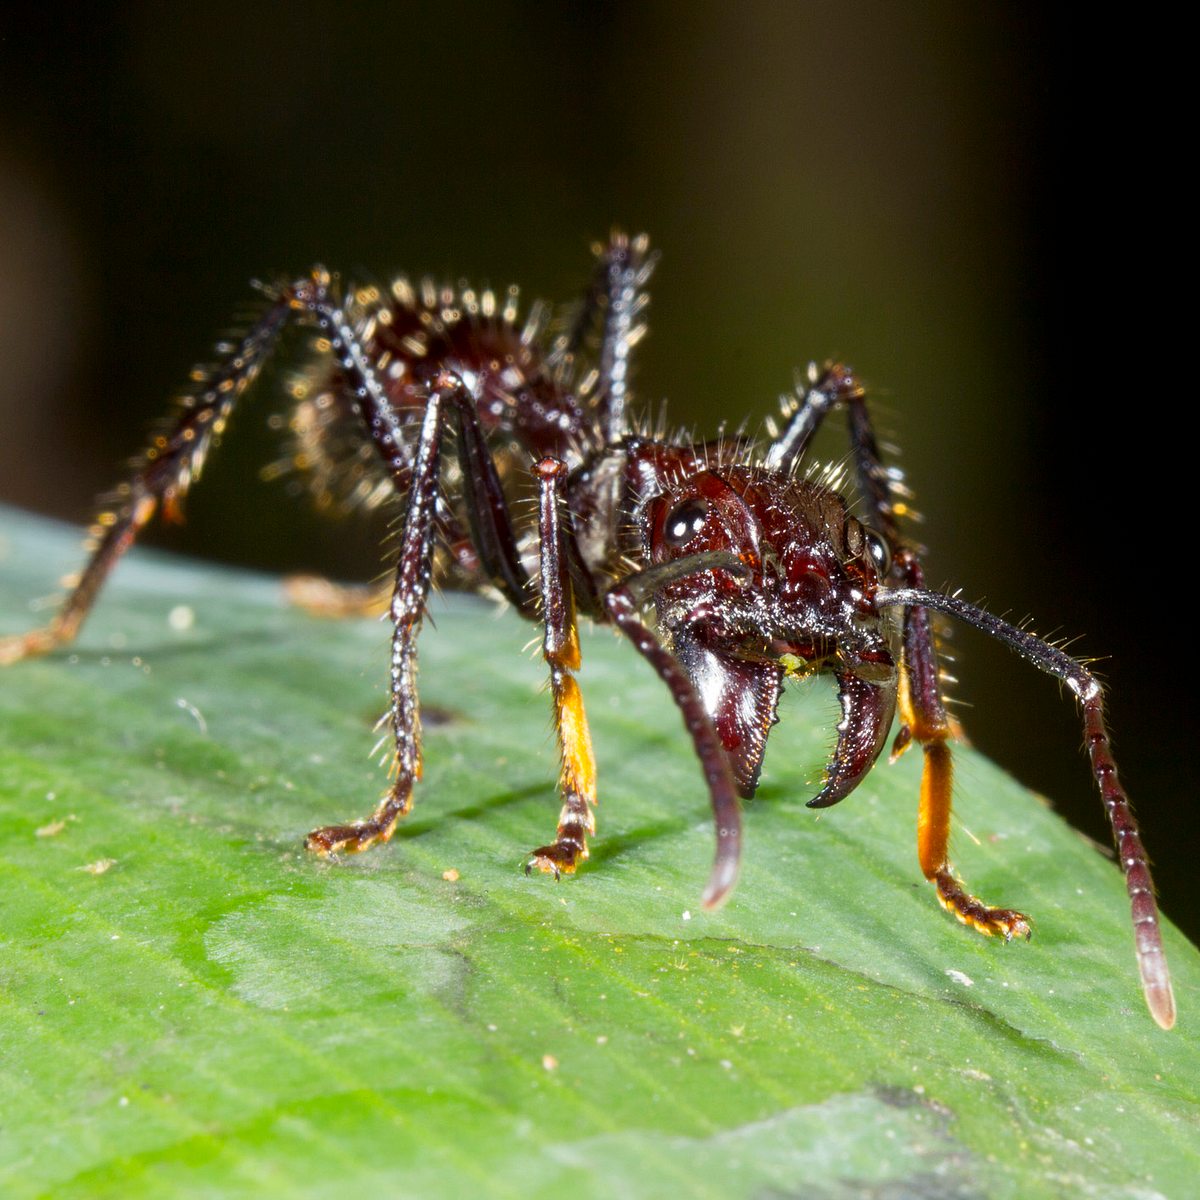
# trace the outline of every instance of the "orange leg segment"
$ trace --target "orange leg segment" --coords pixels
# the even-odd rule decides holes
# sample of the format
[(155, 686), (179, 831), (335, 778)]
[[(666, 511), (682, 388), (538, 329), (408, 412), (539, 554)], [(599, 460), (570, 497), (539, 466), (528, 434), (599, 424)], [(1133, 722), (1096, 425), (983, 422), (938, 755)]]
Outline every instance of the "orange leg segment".
[(952, 809), (953, 763), (949, 739), (952, 727), (942, 704), (933, 639), (926, 610), (909, 609), (899, 707), (903, 733), (922, 744), (924, 757), (917, 830), (918, 856), (923, 875), (936, 886), (938, 901), (960, 921), (987, 935), (1001, 935), (1006, 941), (1015, 936), (1030, 937), (1029, 919), (1015, 910), (991, 907), (967, 891), (952, 869), (948, 852)]
[(926, 878), (936, 885), (938, 901), (960, 921), (987, 935), (997, 934), (1008, 940), (1015, 936), (1030, 937), (1031, 931), (1028, 919), (1018, 911), (989, 906), (968, 892), (952, 871), (948, 856), (953, 769), (950, 747), (944, 739), (923, 741), (924, 762), (918, 819), (918, 854), (921, 868)]
[(573, 872), (578, 862), (588, 857), (587, 836), (595, 833), (596, 768), (582, 694), (574, 675), (581, 663), (573, 590), (567, 565), (565, 541), (559, 515), (562, 486), (568, 473), (564, 463), (548, 457), (535, 468), (539, 481), (539, 524), (544, 631), (543, 654), (549, 668), (561, 762), (559, 785), (562, 801), (555, 841), (532, 852), (526, 864), (527, 873), (535, 868), (558, 877), (563, 871)]

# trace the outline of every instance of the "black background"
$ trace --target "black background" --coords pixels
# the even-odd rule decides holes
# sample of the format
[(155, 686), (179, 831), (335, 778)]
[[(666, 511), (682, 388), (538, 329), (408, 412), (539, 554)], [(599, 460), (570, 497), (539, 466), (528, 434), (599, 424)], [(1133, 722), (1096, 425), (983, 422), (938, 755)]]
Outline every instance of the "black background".
[[(720, 420), (761, 422), (807, 358), (845, 357), (874, 388), (883, 426), (893, 431), (924, 514), (930, 579), (1073, 641), (1075, 653), (1103, 656), (1119, 762), (1145, 829), (1166, 911), (1197, 932), (1193, 566), (1191, 329), (1184, 306), (1187, 197), (1175, 177), (1195, 144), (1176, 113), (1187, 76), (1175, 31), (1128, 23), (1113, 30), (1015, 6), (946, 3), (826, 5), (772, 3), (331, 5), (295, 3), (30, 7), (0, 33), (0, 499), (81, 522), (173, 389), (248, 300), (247, 278), (324, 262), (360, 279), (398, 270), (524, 286), (526, 294), (569, 299), (588, 270), (587, 244), (615, 224), (649, 232), (663, 254), (635, 386), (643, 402), (669, 398), (674, 418), (710, 432)], [(146, 540), (231, 562), (367, 578), (378, 568), (378, 528), (327, 525), (256, 474), (275, 454), (264, 426), (279, 384), (269, 377), (241, 413), (188, 507), (189, 525)], [(1107, 844), (1070, 701), (1023, 663), (965, 630), (956, 635), (959, 713), (977, 744)]]

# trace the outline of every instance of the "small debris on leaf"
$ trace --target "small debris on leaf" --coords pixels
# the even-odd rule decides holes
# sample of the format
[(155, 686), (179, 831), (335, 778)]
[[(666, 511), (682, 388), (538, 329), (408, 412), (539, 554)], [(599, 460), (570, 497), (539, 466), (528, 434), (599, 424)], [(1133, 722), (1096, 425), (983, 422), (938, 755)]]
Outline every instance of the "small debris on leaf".
[(96, 876), (102, 875), (108, 871), (118, 863), (115, 858), (106, 857), (76, 868), (76, 870), (83, 871)]

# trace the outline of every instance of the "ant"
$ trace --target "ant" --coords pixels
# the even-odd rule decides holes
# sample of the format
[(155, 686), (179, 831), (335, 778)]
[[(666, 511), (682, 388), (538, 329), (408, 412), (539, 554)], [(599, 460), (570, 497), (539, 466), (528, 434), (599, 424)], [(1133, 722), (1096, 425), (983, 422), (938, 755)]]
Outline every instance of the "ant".
[[(174, 518), (238, 399), (258, 375), (287, 325), (316, 329), (316, 361), (293, 384), (296, 467), (309, 468), (321, 501), (404, 499), (391, 599), (390, 725), (395, 747), (390, 787), (370, 818), (316, 829), (305, 844), (319, 855), (362, 851), (391, 837), (421, 775), (420, 717), (416, 684), (417, 640), (435, 567), (451, 583), (497, 593), (541, 629), (561, 758), (561, 808), (554, 840), (532, 852), (525, 867), (560, 876), (588, 857), (587, 837), (595, 831), (596, 772), (581, 692), (578, 612), (615, 627), (652, 666), (674, 698), (701, 764), (716, 824), (716, 855), (702, 904), (717, 908), (735, 885), (741, 846), (739, 799), (753, 796), (785, 678), (829, 670), (837, 681), (841, 711), (835, 745), (811, 808), (829, 807), (850, 794), (879, 758), (898, 712), (893, 757), (917, 741), (924, 753), (917, 836), (920, 867), (944, 907), (983, 934), (1030, 937), (1029, 920), (1018, 911), (990, 906), (968, 892), (949, 863), (953, 729), (943, 699), (931, 612), (957, 618), (991, 635), (1066, 684), (1081, 707), (1087, 752), (1112, 828), (1131, 900), (1137, 957), (1148, 1008), (1160, 1027), (1173, 1026), (1175, 1009), (1147, 859), (1110, 749), (1100, 684), (1086, 668), (1058, 648), (952, 595), (927, 589), (917, 547), (900, 530), (906, 493), (899, 471), (882, 462), (863, 389), (844, 364), (810, 368), (765, 445), (740, 436), (698, 444), (638, 427), (630, 418), (630, 352), (645, 332), (646, 287), (655, 262), (646, 237), (616, 233), (595, 248), (596, 266), (581, 301), (554, 337), (542, 304), (518, 323), (517, 295), (397, 280), (389, 290), (343, 288), (320, 266), (301, 278), (257, 286), (268, 306), (240, 340), (218, 346), (219, 362), (195, 370), (171, 425), (155, 436), (92, 530), (91, 555), (59, 612), (46, 627), (0, 640), (0, 664), (46, 652), (75, 638), (107, 575), (157, 511)], [(815, 431), (834, 409), (844, 410), (864, 521), (852, 515), (834, 474), (800, 470)], [(522, 486), (536, 493), (536, 522), (515, 518)]]

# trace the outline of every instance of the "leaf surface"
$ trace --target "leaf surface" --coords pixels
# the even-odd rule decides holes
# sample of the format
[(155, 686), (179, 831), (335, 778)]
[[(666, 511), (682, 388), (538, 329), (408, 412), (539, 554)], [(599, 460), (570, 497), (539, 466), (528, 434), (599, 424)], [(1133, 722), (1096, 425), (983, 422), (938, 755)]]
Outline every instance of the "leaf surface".
[[(385, 782), (368, 755), (384, 699), (388, 628), (377, 621), (319, 622), (284, 605), (277, 581), (134, 551), (120, 567), (77, 645), (0, 676), (0, 1193), (6, 1197), (493, 1196), (905, 1197), (1192, 1196), (1200, 1173), (1200, 1047), (1195, 1036), (1200, 955), (1169, 926), (1165, 932), (1181, 1013), (1175, 1032), (1158, 1031), (1140, 1000), (1121, 874), (1041, 802), (967, 748), (960, 749), (955, 862), (978, 894), (1032, 914), (1034, 941), (1006, 946), (967, 932), (941, 911), (915, 865), (914, 826), (920, 755), (878, 767), (846, 803), (819, 815), (806, 808), (832, 738), (837, 706), (828, 681), (811, 681), (786, 696), (757, 798), (747, 806), (745, 868), (732, 902), (715, 915), (698, 908), (714, 845), (700, 774), (667, 693), (637, 656), (602, 629), (585, 638), (583, 681), (601, 771), (599, 834), (579, 875), (561, 882), (521, 874), (524, 854), (551, 834), (559, 805), (542, 665), (524, 652), (532, 627), (469, 596), (438, 600), (420, 646), (426, 768), (414, 811), (389, 846), (333, 864), (305, 855), (302, 837), (313, 826), (368, 814)], [(75, 532), (9, 512), (0, 514), (0, 632), (16, 632), (44, 618), (28, 605), (79, 559)], [(1167, 826), (1147, 797), (1141, 809), (1153, 841)]]

